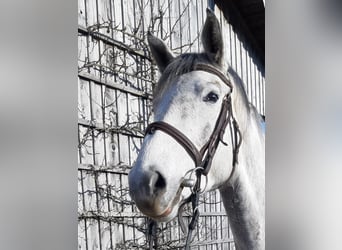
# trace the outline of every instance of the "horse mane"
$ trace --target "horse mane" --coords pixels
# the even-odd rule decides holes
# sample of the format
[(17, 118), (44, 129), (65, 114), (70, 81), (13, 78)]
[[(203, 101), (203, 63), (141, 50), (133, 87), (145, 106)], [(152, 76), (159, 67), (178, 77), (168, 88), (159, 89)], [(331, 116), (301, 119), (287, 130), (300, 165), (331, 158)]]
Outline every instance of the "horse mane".
[(231, 67), (229, 67), (228, 70), (228, 74), (229, 78), (233, 80), (233, 84), (235, 88), (235, 92), (236, 90), (239, 95), (239, 98), (238, 98), (247, 109), (249, 112), (251, 104), (248, 99), (244, 85), (242, 80), (235, 70)]

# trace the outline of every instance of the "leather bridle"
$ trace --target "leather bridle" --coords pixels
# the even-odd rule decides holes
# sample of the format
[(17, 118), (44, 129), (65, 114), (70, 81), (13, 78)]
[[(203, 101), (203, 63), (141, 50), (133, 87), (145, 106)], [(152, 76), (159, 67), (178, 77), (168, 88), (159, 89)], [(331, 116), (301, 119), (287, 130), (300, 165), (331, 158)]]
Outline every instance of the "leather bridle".
[(240, 143), (240, 131), (237, 123), (232, 113), (231, 94), (233, 90), (233, 86), (226, 76), (221, 71), (210, 65), (204, 64), (196, 64), (191, 71), (204, 71), (216, 75), (230, 88), (230, 92), (224, 96), (222, 103), (220, 112), (213, 131), (209, 139), (199, 151), (189, 138), (176, 128), (166, 122), (158, 121), (149, 124), (145, 132), (145, 136), (149, 134), (153, 134), (155, 130), (160, 130), (172, 137), (185, 149), (195, 163), (195, 167), (199, 167), (204, 168), (200, 174), (207, 175), (210, 169), (213, 158), (220, 141), (225, 145), (228, 145), (223, 140), (223, 136), (228, 123), (231, 128), (233, 124), (235, 134), (234, 137), (235, 145), (233, 145), (233, 166), (236, 165)]
[[(213, 131), (209, 139), (199, 151), (189, 138), (176, 128), (166, 122), (158, 121), (149, 124), (145, 132), (145, 136), (154, 133), (157, 129), (167, 134), (177, 141), (186, 151), (195, 163), (196, 181), (193, 187), (191, 196), (180, 205), (178, 216), (183, 231), (186, 231), (184, 223), (181, 219), (184, 205), (190, 202), (192, 203), (193, 213), (192, 219), (188, 227), (188, 232), (185, 249), (189, 249), (192, 232), (197, 222), (199, 216), (198, 205), (199, 195), (202, 191), (200, 188), (202, 175), (207, 176), (208, 173), (211, 167), (212, 161), (220, 142), (222, 142), (225, 146), (229, 145), (222, 140), (227, 126), (229, 124), (231, 134), (232, 150), (232, 170), (229, 177), (229, 180), (234, 172), (236, 164), (238, 163), (238, 154), (241, 143), (241, 135), (238, 124), (233, 114), (232, 109), (231, 94), (233, 90), (233, 86), (229, 79), (221, 71), (210, 65), (206, 64), (197, 64), (189, 71), (204, 71), (215, 75), (221, 79), (230, 89), (229, 93), (225, 95), (222, 101), (221, 109)], [(150, 249), (153, 249), (153, 245), (150, 244)]]

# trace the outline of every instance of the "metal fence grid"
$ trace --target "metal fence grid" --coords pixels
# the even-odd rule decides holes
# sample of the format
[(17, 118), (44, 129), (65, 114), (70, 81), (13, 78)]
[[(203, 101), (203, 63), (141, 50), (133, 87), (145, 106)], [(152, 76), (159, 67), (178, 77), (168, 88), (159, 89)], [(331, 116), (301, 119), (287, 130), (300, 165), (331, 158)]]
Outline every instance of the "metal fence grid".
[[(147, 227), (147, 219), (139, 212), (130, 199), (128, 192), (128, 182), (127, 175), (137, 155), (143, 139), (143, 133), (151, 117), (151, 94), (157, 78), (157, 70), (153, 64), (147, 48), (145, 37), (148, 30), (165, 40), (175, 54), (195, 51), (199, 51), (201, 44), (199, 36), (205, 18), (206, 0), (140, 0), (136, 1), (126, 0), (79, 0), (78, 21), (78, 148), (78, 242), (79, 249), (143, 249), (147, 247), (146, 235)], [(201, 213), (192, 249), (234, 249), (234, 244), (228, 221), (219, 193), (215, 191), (209, 193), (202, 198), (200, 207)], [(219, 10), (216, 11), (221, 20), (225, 41), (230, 45), (226, 53), (229, 62), (244, 81), (250, 101), (255, 104), (260, 113), (264, 114), (264, 96), (265, 80), (255, 61), (246, 41), (240, 41), (231, 26), (222, 16)], [(159, 224), (158, 231), (159, 249), (173, 249), (182, 248), (185, 237), (178, 226), (178, 222), (175, 220), (168, 223)]]

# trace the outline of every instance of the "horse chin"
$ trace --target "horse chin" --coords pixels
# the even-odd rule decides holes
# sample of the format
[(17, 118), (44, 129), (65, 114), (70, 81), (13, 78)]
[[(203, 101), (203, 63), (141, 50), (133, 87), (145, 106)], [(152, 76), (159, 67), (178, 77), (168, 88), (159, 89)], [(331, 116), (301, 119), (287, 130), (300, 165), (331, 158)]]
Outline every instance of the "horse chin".
[(158, 222), (168, 222), (175, 218), (177, 216), (179, 207), (180, 204), (182, 199), (181, 200), (182, 194), (181, 196), (182, 191), (182, 188), (179, 188), (174, 198), (170, 204), (167, 207), (160, 215), (154, 216), (148, 215), (149, 217)]
[(170, 208), (171, 207), (167, 208), (167, 209), (162, 215), (155, 217), (150, 217), (154, 220), (158, 222), (168, 222), (175, 218), (177, 216), (178, 210), (178, 206), (174, 206), (176, 207)]

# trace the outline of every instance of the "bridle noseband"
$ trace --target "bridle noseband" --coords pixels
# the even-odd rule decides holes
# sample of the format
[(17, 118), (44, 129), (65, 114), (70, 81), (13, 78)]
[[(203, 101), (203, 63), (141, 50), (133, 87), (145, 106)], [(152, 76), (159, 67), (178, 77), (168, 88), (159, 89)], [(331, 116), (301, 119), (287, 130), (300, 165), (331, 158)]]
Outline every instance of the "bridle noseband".
[[(232, 169), (229, 178), (230, 179), (234, 172), (235, 166), (238, 162), (238, 154), (241, 143), (241, 134), (236, 120), (233, 115), (232, 109), (231, 94), (233, 90), (233, 85), (226, 76), (221, 71), (210, 65), (204, 64), (197, 64), (189, 71), (204, 71), (215, 75), (221, 79), (230, 89), (229, 93), (225, 95), (222, 101), (221, 109), (213, 131), (208, 140), (199, 151), (189, 138), (176, 128), (166, 122), (158, 121), (149, 124), (145, 132), (145, 136), (153, 133), (157, 130), (162, 131), (176, 140), (186, 151), (195, 163), (196, 181), (193, 187), (191, 196), (182, 203), (179, 208), (178, 216), (182, 230), (187, 231), (181, 218), (184, 206), (186, 204), (190, 202), (192, 203), (193, 213), (192, 219), (188, 227), (188, 231), (185, 249), (189, 249), (192, 232), (197, 222), (199, 215), (198, 207), (199, 195), (202, 192), (200, 188), (201, 184), (201, 175), (207, 176), (208, 173), (211, 167), (212, 161), (220, 142), (227, 146), (227, 144), (223, 140), (223, 136), (228, 123), (231, 132), (232, 152), (233, 152)], [(153, 249), (153, 245), (150, 244), (150, 249)]]

